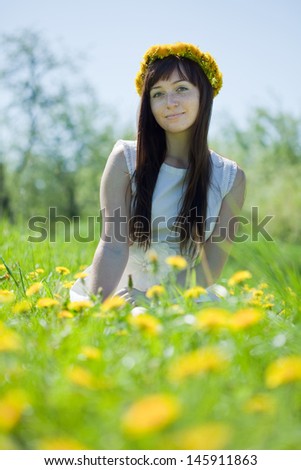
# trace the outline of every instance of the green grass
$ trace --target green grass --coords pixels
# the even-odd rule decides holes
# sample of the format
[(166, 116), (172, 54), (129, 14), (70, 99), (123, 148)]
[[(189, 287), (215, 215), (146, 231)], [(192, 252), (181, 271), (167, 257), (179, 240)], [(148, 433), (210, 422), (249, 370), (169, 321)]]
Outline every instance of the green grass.
[[(289, 381), (270, 388), (266, 379), (268, 366), (279, 358), (294, 356), (301, 358), (300, 309), (298, 299), (300, 295), (300, 248), (272, 243), (248, 243), (235, 246), (220, 281), (224, 286), (233, 273), (240, 270), (248, 270), (253, 274), (251, 279), (234, 287), (229, 298), (218, 303), (197, 304), (181, 296), (174, 303), (168, 293), (160, 299), (143, 303), (149, 314), (160, 322), (161, 330), (155, 334), (147, 322), (145, 328), (132, 324), (131, 305), (101, 315), (101, 302), (79, 312), (71, 311), (73, 318), (59, 318), (58, 313), (68, 308), (68, 290), (62, 283), (72, 279), (82, 265), (90, 264), (97, 243), (64, 242), (59, 237), (56, 242), (28, 243), (26, 227), (14, 227), (1, 223), (1, 254), (10, 274), (4, 268), (0, 273), (0, 290), (14, 291), (15, 301), (0, 304), (0, 448), (27, 449), (51, 448), (118, 449), (160, 449), (206, 447), (233, 449), (299, 449), (301, 440), (301, 372), (295, 364)], [(171, 412), (165, 423), (151, 426), (148, 432), (134, 431), (124, 425), (125, 415), (132, 405), (145, 397), (162, 394), (177, 403), (177, 412)], [(194, 320), (209, 307), (226, 309), (232, 317), (240, 309), (255, 308), (262, 313), (261, 320), (237, 331), (229, 328), (197, 328)], [(228, 363), (220, 369), (193, 373), (177, 380), (171, 378), (180, 358), (191, 352), (204, 348), (217, 348)], [(26, 297), (26, 289), (36, 281), (42, 282), (43, 289), (30, 298), (32, 308), (22, 313), (13, 313), (14, 305)], [(219, 439), (215, 431), (211, 440), (202, 441), (213, 422), (226, 432)], [(60, 304), (47, 308), (38, 308), (36, 304), (41, 297), (56, 298)], [(88, 346), (98, 349), (100, 355), (89, 359), (82, 349)], [(262, 409), (248, 410), (248, 403), (259, 395)], [(252, 289), (263, 290), (256, 305), (251, 303)], [(70, 268), (70, 274), (63, 276), (54, 270), (58, 265)], [(38, 268), (45, 270), (35, 280), (29, 275)], [(195, 429), (192, 434), (198, 438), (196, 445), (187, 431)], [(136, 419), (145, 419), (141, 413)]]

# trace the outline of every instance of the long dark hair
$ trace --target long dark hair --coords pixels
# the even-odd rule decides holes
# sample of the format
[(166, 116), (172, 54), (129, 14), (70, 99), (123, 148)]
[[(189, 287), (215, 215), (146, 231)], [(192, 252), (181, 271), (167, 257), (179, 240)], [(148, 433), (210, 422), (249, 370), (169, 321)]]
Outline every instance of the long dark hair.
[(150, 89), (161, 79), (168, 79), (174, 70), (178, 70), (181, 79), (189, 81), (199, 88), (200, 94), (199, 112), (192, 129), (192, 137), (190, 146), (188, 167), (185, 178), (186, 191), (182, 198), (182, 205), (175, 223), (179, 234), (181, 254), (188, 252), (191, 256), (195, 255), (197, 248), (196, 244), (202, 244), (204, 240), (207, 205), (207, 195), (211, 174), (211, 160), (207, 141), (213, 101), (213, 90), (206, 76), (199, 65), (191, 60), (174, 56), (154, 61), (149, 67), (146, 75), (142, 94), (138, 126), (136, 169), (132, 177), (134, 181), (135, 191), (132, 197), (131, 214), (129, 229), (130, 240), (138, 242), (138, 246), (148, 249), (151, 243), (151, 220), (152, 198), (160, 168), (166, 156), (166, 143), (165, 132), (157, 123), (152, 113), (150, 103)]

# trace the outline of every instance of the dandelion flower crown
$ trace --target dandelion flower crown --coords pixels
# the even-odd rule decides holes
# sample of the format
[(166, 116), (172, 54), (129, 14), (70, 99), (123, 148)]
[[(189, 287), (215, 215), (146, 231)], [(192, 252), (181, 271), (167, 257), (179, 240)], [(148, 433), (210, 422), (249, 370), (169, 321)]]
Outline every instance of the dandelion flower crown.
[(213, 95), (216, 96), (219, 92), (222, 86), (222, 74), (219, 69), (215, 60), (208, 52), (204, 53), (197, 47), (188, 43), (177, 42), (176, 44), (156, 45), (149, 48), (144, 55), (140, 66), (140, 70), (136, 76), (135, 82), (137, 91), (141, 97), (145, 77), (149, 66), (151, 64), (158, 59), (162, 59), (172, 55), (179, 57), (183, 57), (194, 61), (201, 67), (208, 79), (213, 89)]

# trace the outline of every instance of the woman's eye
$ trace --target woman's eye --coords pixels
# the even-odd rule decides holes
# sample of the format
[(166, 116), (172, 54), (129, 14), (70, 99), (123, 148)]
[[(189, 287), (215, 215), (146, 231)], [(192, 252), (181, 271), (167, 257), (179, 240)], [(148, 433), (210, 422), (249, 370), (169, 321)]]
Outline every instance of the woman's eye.
[(162, 92), (157, 92), (153, 94), (152, 97), (153, 98), (157, 98), (161, 96), (162, 96)]
[(188, 88), (184, 86), (181, 86), (177, 88), (177, 91), (180, 92), (187, 91), (188, 89)]

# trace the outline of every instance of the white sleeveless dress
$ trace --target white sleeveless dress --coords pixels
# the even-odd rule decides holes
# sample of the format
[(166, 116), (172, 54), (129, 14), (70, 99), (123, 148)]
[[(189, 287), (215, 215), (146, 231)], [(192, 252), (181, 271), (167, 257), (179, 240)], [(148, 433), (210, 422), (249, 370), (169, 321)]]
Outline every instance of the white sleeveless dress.
[[(115, 293), (121, 289), (128, 286), (129, 275), (132, 275), (133, 287), (144, 292), (152, 285), (162, 283), (171, 268), (165, 263), (165, 259), (169, 256), (180, 254), (179, 244), (176, 240), (176, 234), (173, 230), (172, 226), (179, 212), (182, 196), (185, 189), (183, 185), (186, 169), (178, 168), (163, 163), (160, 169), (153, 196), (152, 205), (152, 240), (150, 249), (158, 254), (159, 268), (157, 274), (153, 274), (149, 256), (149, 251), (145, 252), (135, 241), (129, 248), (129, 259), (122, 276), (114, 292)], [(237, 172), (237, 164), (211, 151), (212, 167), (212, 175), (208, 195), (208, 205), (206, 223), (205, 239), (207, 240), (213, 231), (218, 217), (223, 199), (231, 189)], [(87, 277), (82, 280), (77, 280), (70, 290), (70, 297), (71, 301), (83, 300), (89, 298), (91, 265), (85, 270)], [(135, 171), (136, 157), (136, 141), (118, 140), (114, 147), (121, 146), (124, 152), (129, 173), (131, 177)], [(213, 293), (215, 289), (208, 287), (208, 298), (202, 295), (202, 300), (211, 300), (215, 297)], [(187, 253), (185, 257), (190, 267), (195, 261)], [(136, 190), (133, 182), (132, 191)]]

